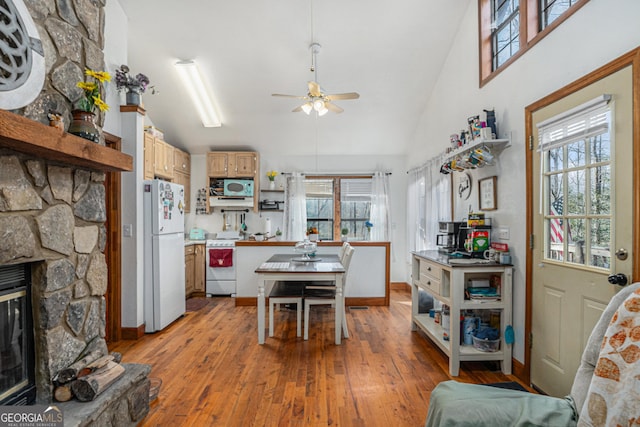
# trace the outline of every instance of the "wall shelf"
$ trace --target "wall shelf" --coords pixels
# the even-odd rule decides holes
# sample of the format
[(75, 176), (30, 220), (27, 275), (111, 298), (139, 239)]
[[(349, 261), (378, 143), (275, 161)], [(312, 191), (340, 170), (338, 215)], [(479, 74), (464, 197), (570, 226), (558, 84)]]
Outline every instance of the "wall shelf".
[[(478, 138), (469, 143), (455, 149), (445, 154), (444, 164), (460, 158), (465, 159), (473, 151), (478, 148), (483, 146), (489, 148), (489, 149), (494, 157), (492, 164), (496, 162), (497, 158), (504, 149), (510, 146), (510, 139), (486, 139)], [(463, 165), (457, 164), (464, 169), (475, 169), (477, 166), (470, 167), (466, 167)], [(458, 171), (454, 169), (453, 171)]]

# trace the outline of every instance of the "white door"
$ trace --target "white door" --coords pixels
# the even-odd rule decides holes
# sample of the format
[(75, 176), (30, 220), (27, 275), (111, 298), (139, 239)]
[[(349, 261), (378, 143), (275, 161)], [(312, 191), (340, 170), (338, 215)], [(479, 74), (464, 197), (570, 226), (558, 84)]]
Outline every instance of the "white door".
[[(545, 393), (560, 397), (569, 393), (587, 338), (610, 298), (620, 287), (609, 283), (609, 275), (623, 272), (630, 280), (632, 271), (633, 173), (633, 95), (632, 68), (628, 66), (533, 112), (531, 117), (533, 136), (532, 177), (533, 239), (531, 283), (532, 294), (531, 319), (531, 383)], [(608, 127), (605, 131), (601, 116), (595, 117), (600, 110), (587, 114), (584, 122), (566, 122), (566, 116), (577, 108), (604, 94), (611, 94), (611, 100), (604, 106)], [(538, 151), (541, 134), (549, 142), (548, 150)], [(616, 257), (616, 251), (623, 248), (628, 255)], [(565, 123), (554, 120), (564, 115)], [(546, 123), (540, 130), (535, 126)], [(585, 129), (591, 129), (577, 137)]]

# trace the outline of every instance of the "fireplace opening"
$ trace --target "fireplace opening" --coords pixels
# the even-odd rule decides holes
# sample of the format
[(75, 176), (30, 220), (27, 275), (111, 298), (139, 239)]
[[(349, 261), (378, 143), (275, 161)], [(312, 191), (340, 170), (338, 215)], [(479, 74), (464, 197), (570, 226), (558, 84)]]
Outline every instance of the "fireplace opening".
[(36, 395), (33, 321), (31, 299), (31, 277), (29, 264), (18, 264), (20, 265), (4, 266), (0, 267), (0, 405), (27, 405), (35, 403)]

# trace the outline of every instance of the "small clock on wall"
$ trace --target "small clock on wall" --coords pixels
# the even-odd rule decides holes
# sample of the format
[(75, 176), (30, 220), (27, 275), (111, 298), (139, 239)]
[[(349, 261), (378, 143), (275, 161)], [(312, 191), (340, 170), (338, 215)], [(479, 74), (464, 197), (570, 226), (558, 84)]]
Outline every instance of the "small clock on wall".
[(458, 196), (461, 200), (466, 200), (470, 197), (472, 186), (472, 181), (471, 177), (469, 173), (459, 173), (456, 191)]

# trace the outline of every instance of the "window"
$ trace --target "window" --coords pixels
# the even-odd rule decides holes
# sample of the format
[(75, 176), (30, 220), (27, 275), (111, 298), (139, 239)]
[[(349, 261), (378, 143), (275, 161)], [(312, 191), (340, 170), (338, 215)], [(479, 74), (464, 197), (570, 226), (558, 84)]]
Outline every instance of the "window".
[(370, 219), (371, 205), (371, 177), (353, 177), (310, 177), (305, 180), (307, 215), (307, 228), (317, 227), (320, 240), (339, 240), (343, 227), (349, 230), (348, 236), (350, 240), (367, 240), (367, 230), (364, 223)]
[(589, 0), (478, 0), (479, 10), (480, 56), (480, 86), (484, 85), (495, 75), (515, 60), (556, 27), (566, 20)]
[(580, 0), (540, 0), (540, 30), (542, 30), (552, 23), (571, 7)]
[(613, 146), (610, 137), (610, 112), (607, 104), (610, 97), (604, 96), (559, 117), (553, 118), (539, 124), (540, 148), (543, 164), (543, 210), (545, 222), (545, 259), (559, 262), (609, 270), (611, 262), (610, 245), (611, 241), (612, 207), (611, 181), (612, 171), (611, 154)]
[(334, 210), (334, 204), (333, 179), (305, 179), (306, 200), (307, 214), (307, 229), (314, 227), (317, 228), (320, 240), (333, 240)]
[(492, 0), (492, 26), (493, 30), (491, 35), (492, 43), (493, 69), (495, 70), (501, 66), (519, 50), (519, 23), (520, 19), (519, 0)]

